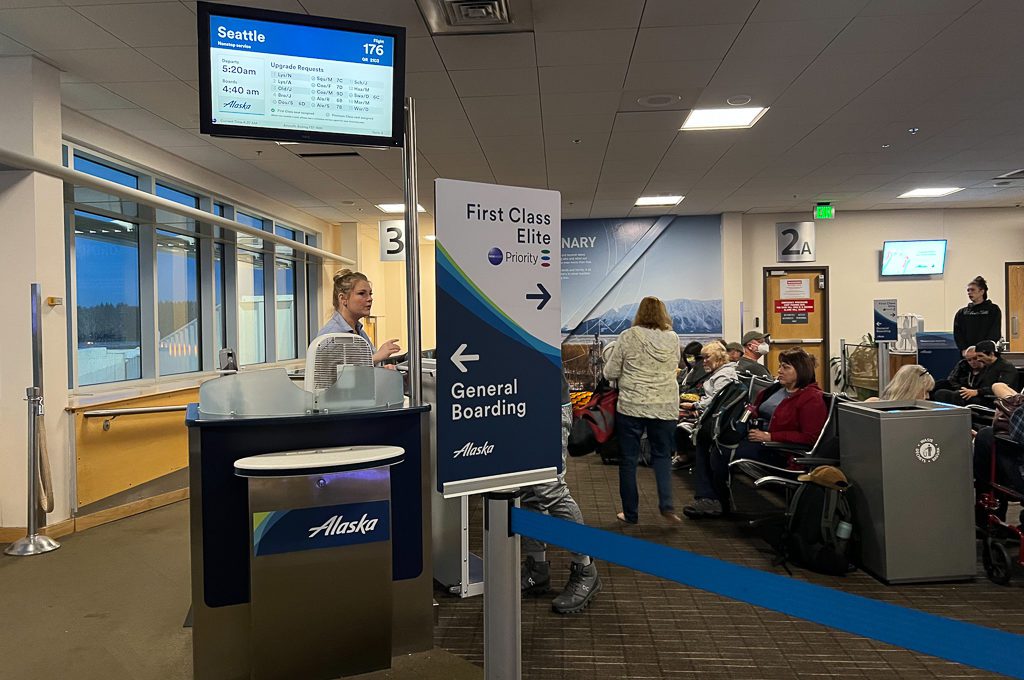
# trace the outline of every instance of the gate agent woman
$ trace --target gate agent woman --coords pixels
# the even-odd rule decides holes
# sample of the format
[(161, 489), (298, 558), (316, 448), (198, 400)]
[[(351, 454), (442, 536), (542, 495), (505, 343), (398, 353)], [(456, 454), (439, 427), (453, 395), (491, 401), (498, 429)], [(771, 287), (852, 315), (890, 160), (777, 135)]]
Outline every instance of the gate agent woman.
[(360, 335), (369, 343), (373, 355), (372, 359), (374, 364), (378, 364), (399, 352), (398, 339), (386, 340), (379, 349), (375, 348), (360, 320), (370, 315), (373, 299), (372, 286), (364, 274), (347, 269), (343, 269), (334, 274), (333, 305), (336, 311), (324, 326), (317, 332), (318, 336), (330, 333), (347, 333)]
[(621, 335), (607, 350), (604, 374), (606, 378), (618, 381), (619, 394), (617, 404), (616, 429), (622, 456), (619, 471), (620, 493), (623, 511), (616, 515), (620, 521), (632, 524), (638, 523), (638, 494), (636, 476), (642, 433), (647, 432), (651, 450), (651, 465), (654, 470), (658, 492), (660, 513), (670, 524), (682, 521), (673, 509), (671, 483), (670, 456), (674, 447), (674, 430), (678, 417), (679, 393), (675, 375), (680, 358), (679, 340), (664, 304), (657, 297), (645, 297), (640, 304), (632, 326)]

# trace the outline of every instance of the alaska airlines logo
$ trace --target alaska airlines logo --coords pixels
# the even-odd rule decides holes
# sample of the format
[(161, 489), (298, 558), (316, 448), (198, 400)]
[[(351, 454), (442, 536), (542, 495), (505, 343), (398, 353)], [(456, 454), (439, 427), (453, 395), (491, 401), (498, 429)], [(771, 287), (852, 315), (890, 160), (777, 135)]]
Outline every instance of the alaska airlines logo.
[(311, 539), (323, 531), (323, 537), (342, 534), (366, 534), (375, 530), (378, 522), (378, 518), (368, 519), (368, 515), (364, 513), (359, 521), (343, 521), (343, 515), (334, 515), (321, 525), (308, 528), (310, 533), (308, 538)]
[(489, 441), (485, 441), (482, 445), (477, 445), (473, 442), (468, 442), (462, 447), (454, 452), (453, 458), (464, 457), (477, 456), (481, 455), (486, 456), (494, 451), (494, 445), (489, 443)]
[(252, 108), (250, 102), (240, 102), (236, 100), (232, 100), (226, 103), (222, 106), (229, 108), (236, 109), (248, 110)]

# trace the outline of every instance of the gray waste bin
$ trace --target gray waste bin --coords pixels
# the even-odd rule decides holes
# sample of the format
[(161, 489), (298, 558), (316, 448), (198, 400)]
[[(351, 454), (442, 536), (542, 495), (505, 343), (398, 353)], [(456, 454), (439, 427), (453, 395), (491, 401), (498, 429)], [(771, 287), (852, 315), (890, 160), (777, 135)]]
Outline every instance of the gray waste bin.
[(861, 543), (862, 566), (882, 581), (892, 583), (964, 580), (973, 578), (977, 569), (973, 507), (971, 418), (969, 410), (929, 401), (881, 402), (839, 404), (840, 465), (853, 486), (850, 493)]
[(395, 446), (355, 446), (330, 449), (273, 453), (236, 460), (234, 473), (247, 478), (250, 518), (251, 677), (256, 679), (333, 678), (391, 667), (392, 557), (390, 529), (390, 465), (401, 462), (405, 451)]

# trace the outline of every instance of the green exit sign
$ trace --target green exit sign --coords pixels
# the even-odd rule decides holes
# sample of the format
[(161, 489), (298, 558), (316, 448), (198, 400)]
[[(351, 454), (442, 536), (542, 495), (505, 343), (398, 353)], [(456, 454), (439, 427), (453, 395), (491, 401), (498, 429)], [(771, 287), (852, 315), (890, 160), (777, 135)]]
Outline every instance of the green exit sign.
[(833, 219), (835, 214), (835, 210), (833, 206), (829, 205), (816, 205), (814, 211), (814, 219)]

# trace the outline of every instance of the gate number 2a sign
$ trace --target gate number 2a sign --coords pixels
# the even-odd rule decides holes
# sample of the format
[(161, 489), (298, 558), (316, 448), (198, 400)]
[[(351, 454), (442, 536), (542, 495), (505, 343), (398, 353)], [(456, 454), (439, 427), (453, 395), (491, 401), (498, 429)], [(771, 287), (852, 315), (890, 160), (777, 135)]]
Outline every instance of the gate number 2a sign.
[(815, 222), (785, 222), (776, 224), (777, 242), (777, 262), (816, 262), (815, 239)]

